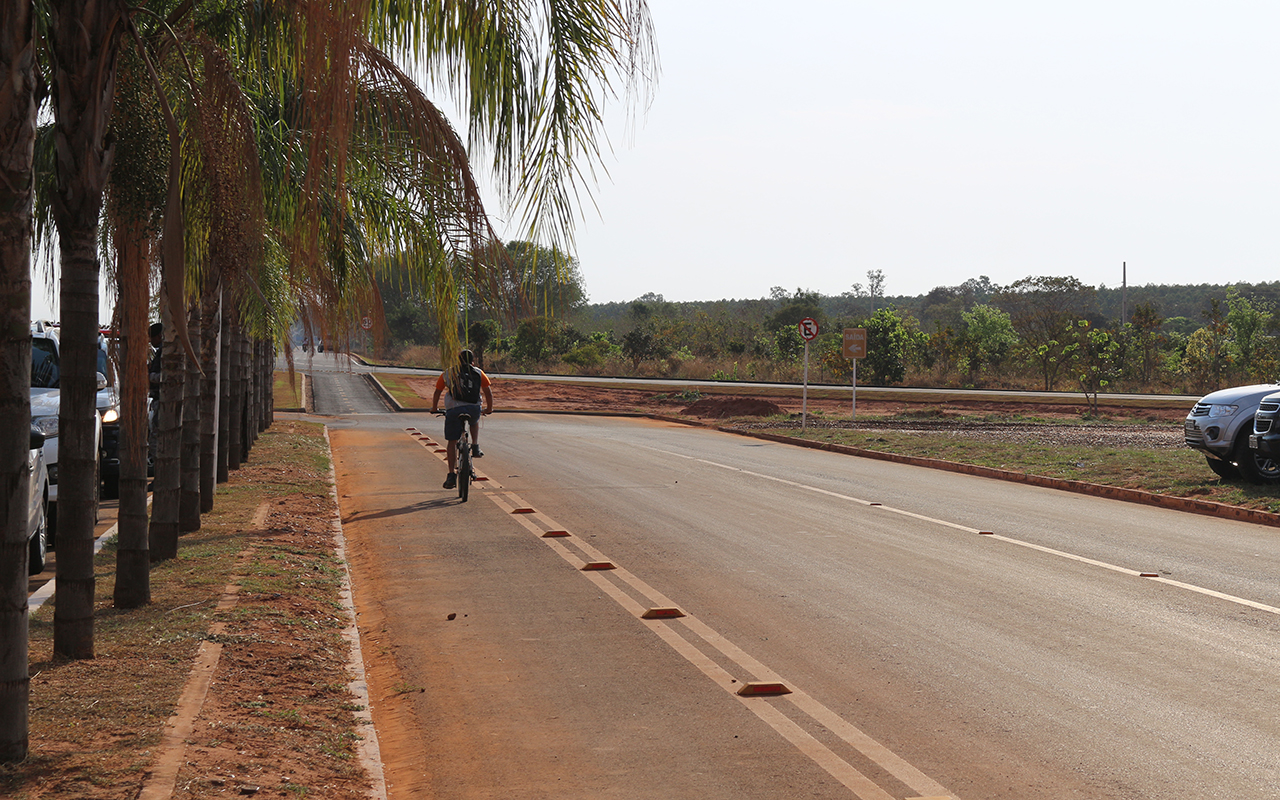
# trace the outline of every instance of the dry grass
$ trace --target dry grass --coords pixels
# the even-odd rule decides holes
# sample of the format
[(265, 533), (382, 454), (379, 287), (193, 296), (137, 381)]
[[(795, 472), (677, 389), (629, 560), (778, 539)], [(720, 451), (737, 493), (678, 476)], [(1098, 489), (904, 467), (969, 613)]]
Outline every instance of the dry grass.
[[(178, 558), (152, 566), (150, 605), (133, 611), (112, 608), (115, 547), (105, 546), (96, 563), (95, 659), (77, 662), (52, 658), (53, 606), (48, 603), (31, 617), (30, 757), (22, 764), (0, 767), (0, 796), (14, 800), (135, 797), (156, 757), (162, 726), (173, 712), (199, 647), (215, 621), (224, 622), (223, 657), (200, 724), (194, 732), (176, 797), (203, 796), (220, 784), (235, 793), (238, 780), (220, 776), (219, 756), (229, 755), (241, 780), (261, 772), (259, 797), (295, 797), (325, 785), (324, 797), (355, 797), (363, 783), (352, 757), (354, 736), (338, 613), (340, 566), (335, 559), (330, 524), (334, 511), (328, 487), (328, 456), (321, 426), (281, 420), (259, 438), (247, 461), (218, 492), (215, 510), (204, 516), (201, 530), (181, 537)], [(232, 611), (218, 613), (214, 607), (233, 574), (243, 575), (240, 601)], [(264, 530), (251, 530), (254, 514), (264, 502), (273, 507)], [(264, 737), (273, 744), (268, 759), (252, 744)], [(216, 723), (227, 731), (215, 738), (207, 734)]]
[[(1114, 426), (1039, 425), (1024, 421), (1008, 427), (980, 428), (966, 433), (958, 431), (915, 431), (813, 426), (803, 433), (793, 424), (782, 426), (751, 426), (771, 433), (840, 444), (860, 449), (970, 464), (1028, 474), (1115, 486), (1179, 497), (1189, 497), (1280, 514), (1280, 487), (1255, 486), (1241, 481), (1223, 481), (1208, 469), (1203, 456), (1182, 444), (1179, 428), (1171, 436), (1168, 424), (1148, 422), (1149, 434), (1141, 435), (1141, 425), (1126, 425), (1122, 433)], [(961, 421), (952, 420), (958, 429)]]

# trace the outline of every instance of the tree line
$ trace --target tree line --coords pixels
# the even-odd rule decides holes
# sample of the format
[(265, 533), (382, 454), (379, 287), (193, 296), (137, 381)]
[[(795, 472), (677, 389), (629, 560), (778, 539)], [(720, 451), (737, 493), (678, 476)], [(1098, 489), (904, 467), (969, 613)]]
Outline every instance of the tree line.
[[(739, 380), (797, 380), (805, 345), (795, 325), (806, 316), (818, 320), (821, 333), (810, 346), (811, 377), (830, 384), (849, 381), (853, 365), (842, 355), (842, 330), (847, 327), (867, 329), (867, 357), (857, 365), (860, 384), (1082, 391), (1093, 400), (1106, 391), (1198, 394), (1230, 384), (1273, 381), (1280, 377), (1280, 282), (1258, 284), (1132, 287), (1125, 291), (1085, 285), (1073, 277), (1030, 276), (1001, 287), (984, 276), (915, 296), (884, 297), (884, 274), (873, 269), (867, 283), (837, 296), (775, 287), (766, 298), (674, 303), (653, 292), (626, 303), (590, 304), (577, 265), (560, 275), (577, 301), (556, 304), (508, 324), (475, 308), (462, 332), (496, 369)], [(408, 345), (415, 332), (392, 325), (392, 340)]]

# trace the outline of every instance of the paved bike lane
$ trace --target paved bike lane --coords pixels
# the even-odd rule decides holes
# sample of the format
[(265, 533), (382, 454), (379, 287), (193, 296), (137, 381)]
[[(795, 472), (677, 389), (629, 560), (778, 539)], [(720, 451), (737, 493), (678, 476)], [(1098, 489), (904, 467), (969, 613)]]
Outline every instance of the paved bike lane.
[[(391, 797), (702, 797), (850, 796), (848, 791), (792, 747), (787, 747), (740, 704), (725, 701), (725, 695), (516, 520), (481, 481), (466, 504), (440, 486), (445, 473), (440, 454), (405, 429), (416, 427), (437, 442), (439, 421), (428, 416), (403, 414), (390, 418), (361, 417), (355, 426), (331, 429), (339, 499), (378, 733)], [(505, 462), (496, 444), (476, 466), (500, 480), (505, 471), (529, 467)]]

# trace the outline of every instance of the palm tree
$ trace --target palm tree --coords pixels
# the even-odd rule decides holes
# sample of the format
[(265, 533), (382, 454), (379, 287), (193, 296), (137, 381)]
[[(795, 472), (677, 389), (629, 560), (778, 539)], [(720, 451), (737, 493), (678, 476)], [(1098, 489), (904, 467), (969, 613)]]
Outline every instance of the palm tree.
[(61, 274), (60, 315), (62, 323), (59, 434), (59, 524), (57, 569), (58, 601), (55, 608), (54, 653), (69, 658), (92, 658), (94, 581), (92, 549), (97, 497), (96, 382), (99, 292), (98, 221), (115, 147), (107, 134), (115, 85), (119, 41), (124, 30), (118, 5), (87, 0), (59, 0), (52, 2), (49, 35), (57, 161), (57, 191), (51, 202), (59, 239)]
[[(265, 240), (272, 255), (255, 265), (296, 296), (303, 313), (334, 335), (376, 304), (375, 264), (399, 262), (426, 288), (446, 333), (446, 359), (456, 350), (456, 265), (465, 265), (462, 280), (481, 288), (489, 279), (492, 254), (498, 250), (471, 173), (466, 147), (436, 107), (385, 52), (421, 53), (428, 75), (457, 93), (467, 111), (471, 146), (487, 152), (535, 241), (547, 230), (555, 244), (570, 241), (577, 184), (599, 163), (600, 108), (619, 78), (630, 88), (652, 65), (651, 29), (644, 0), (614, 0), (588, 5), (566, 0), (516, 1), (500, 4), (450, 0), (390, 8), (381, 2), (268, 4), (245, 14), (239, 3), (177, 4), (168, 22), (221, 37), (243, 96), (258, 98), (257, 157), (275, 190)], [(97, 235), (104, 190), (114, 154), (110, 125), (121, 38), (133, 23), (128, 6), (80, 0), (52, 0), (48, 24), (57, 156), (57, 191), (53, 201), (62, 268), (63, 374), (58, 601), (55, 614), (55, 654), (79, 659), (93, 656), (92, 525), (97, 485), (94, 433), (98, 282)], [(177, 150), (173, 149), (161, 246), (167, 308), (183, 328), (187, 303), (183, 257), (192, 243), (183, 235)], [(284, 317), (270, 300), (223, 266), (212, 285), (222, 285), (224, 329), (264, 338), (281, 329)], [(21, 160), (22, 138), (8, 139), (2, 161)], [(19, 3), (3, 29), (7, 35), (29, 7)], [(0, 403), (17, 402), (13, 385), (5, 385)], [(14, 362), (17, 350), (6, 342), (1, 364)], [(175, 122), (169, 120), (171, 146), (178, 142)]]
[(0, 763), (25, 759), (28, 749), (27, 716), (29, 689), (27, 634), (27, 521), (25, 512), (28, 494), (27, 455), (30, 415), (29, 396), (31, 361), (29, 327), (31, 287), (32, 221), (34, 178), (33, 158), (36, 129), (34, 27), (30, 0), (1, 0), (0, 5), (0, 142), (4, 143), (0, 159), (0, 296), (7, 298), (0, 310), (0, 417), (7, 422), (0, 426), (0, 507), (11, 510), (0, 518), (0, 655)]

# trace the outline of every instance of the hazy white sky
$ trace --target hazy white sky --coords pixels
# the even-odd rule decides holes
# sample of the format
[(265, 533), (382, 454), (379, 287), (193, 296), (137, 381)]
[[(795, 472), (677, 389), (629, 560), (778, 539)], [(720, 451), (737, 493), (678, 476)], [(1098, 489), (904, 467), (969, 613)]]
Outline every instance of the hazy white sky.
[[(887, 294), (917, 294), (983, 274), (1003, 285), (1029, 275), (1073, 275), (1089, 285), (1119, 286), (1123, 261), (1131, 284), (1280, 280), (1280, 46), (1280, 3), (1270, 1), (1086, 0), (1058, 3), (933, 0), (788, 0), (651, 0), (663, 70), (651, 107), (629, 137), (623, 124), (610, 125), (614, 155), (579, 228), (577, 253), (592, 301), (630, 300), (649, 291), (677, 301), (765, 296), (773, 285), (839, 294), (872, 269), (884, 270)], [(49, 302), (37, 287), (35, 313)]]
[(1076, 1), (1069, 3), (898, 0), (860, 1), (651, 0), (663, 70), (652, 106), (630, 143), (618, 124), (610, 129), (616, 156), (595, 194), (601, 214), (588, 207), (578, 233), (578, 255), (592, 301), (629, 300), (650, 291), (675, 301), (764, 296), (773, 285), (839, 294), (874, 268), (884, 270), (887, 294), (916, 294), (983, 274), (1002, 284), (1033, 274), (1073, 275), (1089, 285), (1119, 286), (1125, 261), (1130, 285), (1278, 280), (1280, 188), (1280, 2)]

